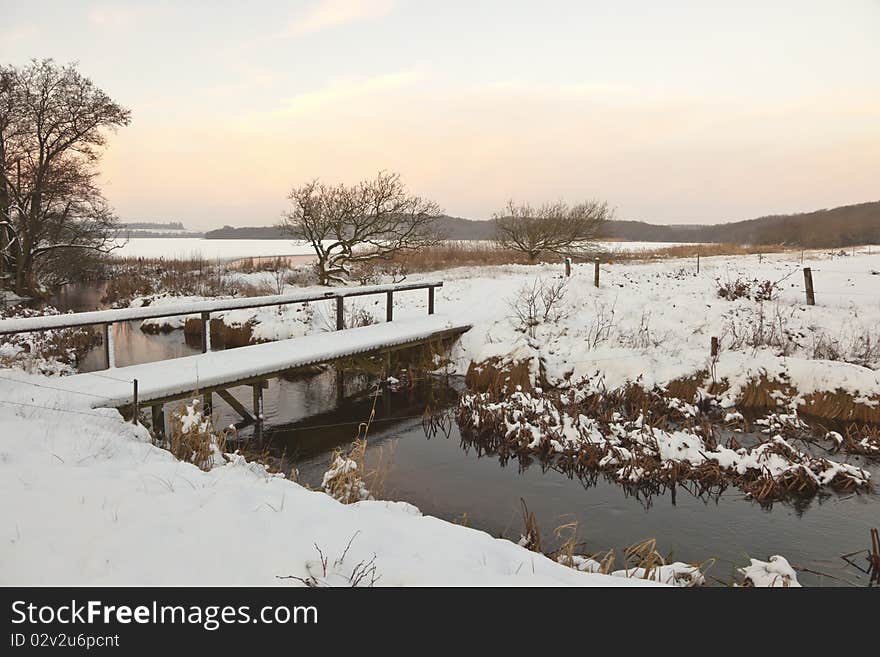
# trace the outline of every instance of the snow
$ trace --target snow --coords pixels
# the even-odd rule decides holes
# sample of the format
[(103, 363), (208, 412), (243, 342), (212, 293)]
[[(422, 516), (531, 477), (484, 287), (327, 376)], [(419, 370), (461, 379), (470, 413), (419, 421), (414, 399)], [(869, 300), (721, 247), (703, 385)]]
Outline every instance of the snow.
[(756, 587), (802, 587), (797, 580), (796, 572), (785, 558), (779, 555), (774, 555), (766, 562), (755, 559), (750, 559), (750, 565), (738, 570), (747, 582)]
[[(319, 576), (323, 583), (344, 583), (355, 565), (374, 561), (382, 585), (637, 585), (649, 581), (596, 574), (588, 561), (570, 568), (485, 533), (421, 515), (410, 505), (368, 500), (345, 506), (320, 491), (309, 491), (235, 455), (206, 473), (150, 443), (145, 429), (124, 422), (117, 411), (100, 406), (129, 400), (126, 378), (138, 376), (141, 395), (189, 391), (243, 373), (266, 372), (340, 355), (339, 335), (318, 332), (321, 313), (256, 309), (227, 310), (229, 322), (255, 322), (255, 335), (270, 338), (308, 337), (74, 377), (47, 377), (0, 369), (0, 496), (11, 503), (0, 505), (0, 581), (4, 584), (294, 584), (277, 576), (315, 577), (316, 543), (333, 563), (352, 542), (343, 564)], [(804, 304), (800, 253), (703, 258), (699, 275), (689, 259), (603, 264), (600, 289), (592, 286), (592, 265), (574, 265), (559, 318), (524, 330), (512, 318), (511, 306), (521, 288), (560, 277), (563, 265), (458, 268), (441, 273), (445, 284), (437, 293), (438, 316), (427, 317), (425, 291), (395, 295), (395, 322), (347, 330), (344, 351), (412, 338), (445, 326), (473, 326), (455, 343), (450, 368), (458, 373), (487, 358), (530, 360), (533, 375), (542, 370), (548, 382), (575, 394), (573, 382), (587, 378), (608, 389), (634, 382), (654, 387), (708, 368), (729, 384), (719, 403), (731, 405), (738, 391), (757, 376), (782, 382), (802, 397), (813, 392), (844, 390), (870, 406), (880, 399), (880, 352), (876, 347), (880, 310), (880, 255), (845, 256), (812, 251), (803, 265), (812, 267), (817, 306)], [(738, 278), (779, 281), (778, 297), (768, 301), (719, 299), (715, 281)], [(720, 447), (710, 456), (730, 468), (764, 468), (779, 474), (787, 466), (770, 450), (747, 453)], [(796, 585), (796, 574), (785, 559), (776, 555), (767, 562), (754, 560), (743, 572), (755, 585), (782, 582)], [(693, 435), (655, 432), (657, 449), (670, 458), (705, 459)], [(606, 440), (588, 418), (560, 417), (557, 443)], [(362, 311), (381, 323), (385, 313), (384, 298), (347, 299), (346, 312)], [(181, 313), (218, 309), (218, 300), (188, 299)], [(656, 574), (662, 582), (676, 582), (686, 565), (673, 564)], [(846, 465), (831, 462), (830, 468), (813, 474), (822, 486)], [(712, 335), (721, 340), (721, 354), (713, 363), (708, 354)], [(786, 405), (766, 424), (771, 433), (790, 411)], [(115, 311), (144, 319), (154, 310), (134, 308)], [(433, 273), (408, 278), (408, 283), (439, 278)], [(160, 240), (165, 256), (170, 244), (186, 240)], [(753, 341), (756, 326), (769, 333)], [(622, 429), (633, 434), (641, 429), (633, 424)], [(304, 290), (288, 288), (294, 298)]]
[[(146, 429), (124, 422), (114, 409), (89, 410), (87, 402), (47, 389), (0, 380), (0, 497), (8, 502), (0, 505), (0, 584), (14, 585), (301, 585), (298, 581), (277, 577), (320, 575), (320, 583), (346, 585), (355, 566), (374, 560), (378, 585), (523, 585), (638, 586), (651, 582), (579, 572), (486, 533), (425, 516), (409, 504), (370, 500), (346, 506), (320, 491), (310, 491), (237, 456), (207, 472), (177, 460), (170, 453), (151, 444)], [(328, 556), (332, 568), (326, 575), (316, 572), (317, 546)], [(21, 373), (17, 376), (37, 383), (46, 380)]]

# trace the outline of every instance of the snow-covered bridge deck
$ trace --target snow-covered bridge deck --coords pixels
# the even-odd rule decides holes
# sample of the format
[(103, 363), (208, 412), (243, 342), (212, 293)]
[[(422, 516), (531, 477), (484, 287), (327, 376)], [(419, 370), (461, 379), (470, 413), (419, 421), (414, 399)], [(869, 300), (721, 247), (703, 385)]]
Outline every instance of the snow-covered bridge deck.
[(161, 361), (63, 377), (53, 384), (61, 390), (90, 396), (92, 407), (127, 407), (134, 403), (133, 381), (137, 380), (138, 395), (137, 403), (147, 405), (190, 396), (196, 391), (203, 393), (268, 379), (295, 369), (354, 356), (393, 350), (458, 336), (471, 328), (469, 324), (439, 315), (432, 315), (424, 318), (397, 321), (324, 333)]

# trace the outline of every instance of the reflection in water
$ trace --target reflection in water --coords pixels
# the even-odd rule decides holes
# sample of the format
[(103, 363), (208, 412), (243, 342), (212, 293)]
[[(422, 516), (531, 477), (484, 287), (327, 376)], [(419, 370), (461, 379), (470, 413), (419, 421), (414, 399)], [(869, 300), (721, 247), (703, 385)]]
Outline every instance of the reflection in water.
[[(374, 467), (382, 447), (386, 456), (393, 445), (393, 465), (385, 482), (384, 497), (412, 502), (426, 513), (457, 522), (465, 518), (470, 526), (516, 540), (521, 530), (520, 497), (536, 515), (547, 547), (553, 546), (555, 528), (576, 520), (585, 551), (596, 552), (614, 547), (619, 555), (624, 547), (644, 538), (656, 537), (660, 551), (678, 560), (700, 562), (712, 556), (720, 560), (709, 573), (728, 581), (734, 566), (747, 564), (749, 555), (762, 559), (780, 553), (796, 564), (864, 585), (868, 578), (847, 566), (840, 556), (869, 546), (869, 528), (879, 525), (880, 505), (877, 495), (830, 495), (764, 508), (732, 489), (712, 499), (700, 498), (679, 491), (653, 497), (635, 496), (600, 477), (572, 478), (551, 464), (487, 454), (464, 442), (449, 414), (464, 384), (457, 378), (419, 382), (415, 387), (384, 393), (376, 400), (376, 415), (368, 436), (367, 468)], [(348, 446), (373, 408), (373, 399), (363, 393), (371, 383), (363, 377), (350, 377), (346, 384), (346, 399), (337, 404), (334, 372), (330, 371), (297, 380), (273, 380), (264, 394), (267, 427), (265, 448), (285, 467), (297, 467), (301, 482), (318, 488), (334, 448)], [(135, 322), (116, 326), (116, 356), (119, 366), (198, 353), (186, 345), (180, 332), (156, 336), (143, 334)], [(101, 290), (69, 290), (57, 302), (63, 309), (88, 310), (100, 307)], [(221, 399), (214, 398), (220, 427), (240, 419)], [(102, 369), (104, 365), (101, 347), (88, 355), (82, 369)], [(799, 577), (804, 584), (842, 584), (806, 573)], [(247, 407), (251, 402), (249, 387), (230, 391)], [(870, 470), (876, 482), (880, 467), (855, 458), (853, 462)], [(425, 419), (425, 409), (441, 413)], [(242, 440), (247, 440), (252, 430), (244, 430)]]

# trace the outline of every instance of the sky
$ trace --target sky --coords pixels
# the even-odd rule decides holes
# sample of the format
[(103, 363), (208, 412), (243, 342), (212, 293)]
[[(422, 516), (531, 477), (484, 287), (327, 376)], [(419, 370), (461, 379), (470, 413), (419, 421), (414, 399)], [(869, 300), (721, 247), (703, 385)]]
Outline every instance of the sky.
[(880, 199), (880, 0), (725, 2), (702, 1), (452, 0), (152, 1), (0, 0), (0, 62), (21, 65), (35, 57), (71, 62), (132, 113), (132, 124), (111, 137), (102, 165), (104, 192), (123, 220), (180, 220), (192, 229), (276, 223), (287, 206), (288, 190), (312, 179), (352, 183), (383, 170), (399, 171), (411, 192), (436, 200), (449, 215), (485, 220), (509, 201), (607, 200), (620, 218), (662, 223), (715, 223)]

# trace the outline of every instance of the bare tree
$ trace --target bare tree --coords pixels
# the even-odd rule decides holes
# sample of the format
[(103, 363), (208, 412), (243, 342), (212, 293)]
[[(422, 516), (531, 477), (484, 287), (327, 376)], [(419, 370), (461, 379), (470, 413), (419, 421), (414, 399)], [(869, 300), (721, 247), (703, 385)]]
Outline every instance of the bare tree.
[(500, 246), (526, 253), (530, 263), (535, 263), (542, 254), (573, 255), (592, 250), (606, 221), (612, 218), (613, 212), (605, 202), (593, 200), (572, 206), (560, 202), (534, 207), (528, 204), (516, 204), (511, 200), (504, 211), (494, 214), (493, 221), (496, 232), (496, 240)]
[(292, 190), (288, 197), (294, 207), (284, 215), (281, 227), (310, 243), (318, 258), (317, 268), (321, 285), (328, 285), (347, 280), (354, 264), (380, 259), (387, 260), (400, 253), (416, 250), (436, 244), (440, 238), (436, 230), (436, 221), (442, 210), (432, 201), (410, 195), (396, 173), (380, 172), (374, 179), (364, 181), (352, 186), (342, 184), (328, 186), (316, 180)]
[(59, 251), (70, 249), (80, 251), (105, 252), (114, 248), (116, 218), (97, 185), (97, 167), (106, 138), (105, 132), (129, 124), (130, 112), (116, 103), (72, 65), (59, 66), (51, 60), (34, 61), (22, 68), (0, 67), (0, 220), (3, 230), (1, 243), (4, 274), (14, 277), (14, 288), (19, 295), (32, 293), (39, 288), (41, 271), (53, 263), (70, 259), (56, 257)]

